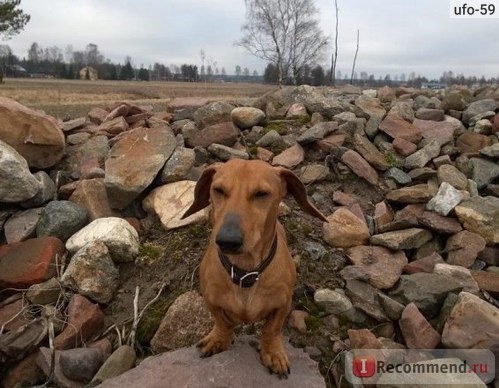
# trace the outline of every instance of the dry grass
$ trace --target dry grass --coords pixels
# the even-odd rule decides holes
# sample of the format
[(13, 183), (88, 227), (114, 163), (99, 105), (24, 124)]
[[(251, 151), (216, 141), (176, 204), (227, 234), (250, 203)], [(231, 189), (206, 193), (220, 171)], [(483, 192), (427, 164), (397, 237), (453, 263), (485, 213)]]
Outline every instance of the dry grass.
[(166, 111), (166, 104), (179, 101), (179, 100), (188, 104), (190, 100), (194, 101), (207, 100), (223, 100), (259, 96), (276, 87), (270, 85), (239, 83), (206, 83), (164, 82), (116, 81), (105, 81), (42, 79), (5, 79), (5, 83), (0, 86), (0, 96), (12, 98), (28, 106), (46, 111), (48, 113), (61, 118), (75, 118), (86, 114), (92, 107), (100, 106), (117, 101), (130, 101), (135, 103), (152, 105), (156, 112)]

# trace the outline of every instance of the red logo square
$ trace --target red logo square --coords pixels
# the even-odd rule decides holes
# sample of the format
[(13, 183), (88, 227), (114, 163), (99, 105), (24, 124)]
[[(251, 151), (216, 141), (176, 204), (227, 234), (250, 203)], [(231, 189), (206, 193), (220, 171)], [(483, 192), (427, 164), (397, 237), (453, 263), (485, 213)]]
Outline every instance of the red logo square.
[(352, 369), (353, 373), (356, 377), (365, 378), (373, 377), (376, 372), (376, 361), (374, 357), (370, 356), (355, 356), (352, 362)]

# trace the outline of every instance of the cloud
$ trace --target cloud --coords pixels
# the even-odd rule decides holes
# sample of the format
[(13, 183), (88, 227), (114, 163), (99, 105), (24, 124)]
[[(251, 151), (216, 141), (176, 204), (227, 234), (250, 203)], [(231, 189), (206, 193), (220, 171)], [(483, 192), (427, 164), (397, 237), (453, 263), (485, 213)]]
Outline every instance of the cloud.
[[(57, 45), (63, 49), (70, 43), (76, 50), (83, 50), (88, 43), (98, 44), (100, 51), (112, 61), (121, 62), (129, 54), (136, 65), (159, 62), (169, 65), (187, 63), (201, 64), (199, 52), (204, 48), (207, 56), (231, 74), (237, 64), (262, 73), (266, 64), (233, 44), (241, 37), (240, 29), (245, 19), (245, 5), (243, 0), (147, 0), (139, 2), (128, 0), (81, 0), (77, 1), (55, 0), (44, 2), (37, 0), (22, 0), (21, 7), (33, 17), (23, 32), (6, 43), (21, 57), (25, 56), (30, 45), (35, 41), (44, 47)], [(437, 78), (443, 71), (451, 69), (456, 73), (498, 76), (499, 50), (494, 39), (499, 36), (499, 24), (497, 19), (450, 19), (449, 14), (449, 2), (430, 0), (407, 1), (393, 0), (338, 0), (340, 9), (340, 24), (338, 69), (349, 74), (355, 50), (356, 30), (360, 29), (360, 47), (356, 70), (383, 76), (388, 72), (395, 74), (414, 72)], [(315, 0), (320, 12), (320, 24), (325, 34), (332, 37), (334, 26), (334, 0)], [(329, 67), (328, 59), (333, 49), (332, 44), (325, 56), (324, 66)]]

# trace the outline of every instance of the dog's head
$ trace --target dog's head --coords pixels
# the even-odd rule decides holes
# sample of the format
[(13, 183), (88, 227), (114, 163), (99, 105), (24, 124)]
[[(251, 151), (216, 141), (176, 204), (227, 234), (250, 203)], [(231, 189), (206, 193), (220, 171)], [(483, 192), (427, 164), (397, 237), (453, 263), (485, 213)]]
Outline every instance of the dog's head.
[(255, 252), (262, 241), (268, 241), (272, 239), (275, 228), (279, 205), (287, 193), (291, 193), (297, 202), (304, 211), (327, 222), (325, 216), (313, 205), (308, 200), (305, 187), (298, 177), (288, 170), (280, 167), (273, 167), (265, 162), (257, 160), (246, 161), (235, 159), (223, 164), (219, 163), (207, 167), (203, 172), (195, 187), (194, 202), (182, 217), (184, 218), (212, 204), (212, 220), (214, 231), (215, 241), (222, 251), (231, 254), (239, 254), (249, 252)]

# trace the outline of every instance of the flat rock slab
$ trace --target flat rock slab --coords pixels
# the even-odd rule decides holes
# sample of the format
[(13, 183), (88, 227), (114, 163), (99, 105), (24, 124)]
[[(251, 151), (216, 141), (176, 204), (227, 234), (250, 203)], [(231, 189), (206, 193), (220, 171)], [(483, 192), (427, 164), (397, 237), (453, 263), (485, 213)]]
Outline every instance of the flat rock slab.
[(269, 374), (267, 370), (260, 362), (258, 352), (249, 344), (256, 341), (252, 336), (242, 336), (226, 351), (204, 359), (199, 357), (199, 351), (196, 347), (184, 348), (149, 358), (145, 360), (137, 367), (115, 378), (104, 381), (99, 387), (105, 388), (130, 386), (154, 388), (180, 388), (185, 387), (194, 388), (227, 387), (264, 387), (268, 388), (287, 387), (306, 388), (326, 387), (323, 377), (319, 373), (317, 363), (309, 358), (309, 356), (300, 349), (294, 348), (286, 342), (286, 347), (291, 365), (291, 373), (288, 378), (280, 380), (277, 376)]

